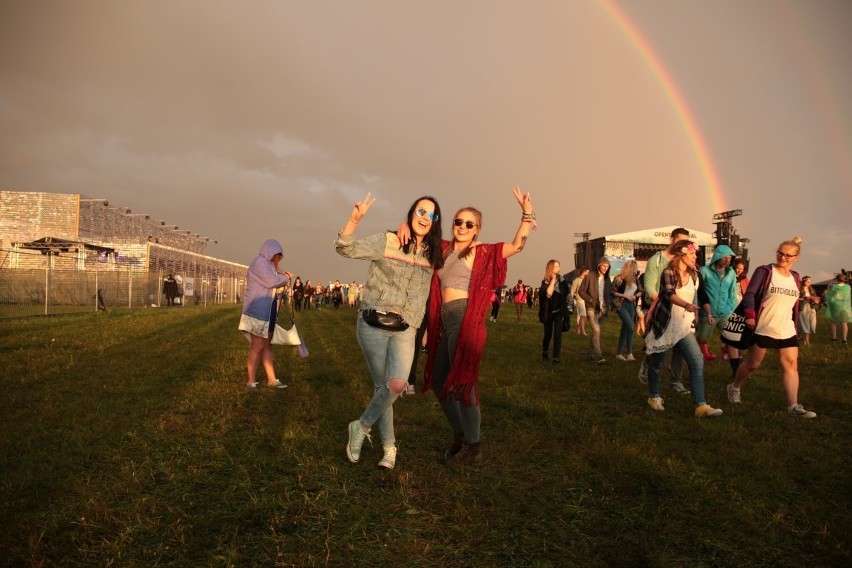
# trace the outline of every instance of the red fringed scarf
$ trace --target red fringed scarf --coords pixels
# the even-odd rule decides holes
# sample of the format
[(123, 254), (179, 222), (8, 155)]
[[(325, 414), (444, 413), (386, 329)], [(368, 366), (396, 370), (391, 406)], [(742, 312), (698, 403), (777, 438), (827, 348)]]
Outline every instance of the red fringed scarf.
[[(505, 283), (507, 271), (507, 262), (502, 253), (504, 242), (493, 244), (481, 244), (476, 247), (469, 291), (468, 304), (464, 315), (450, 372), (443, 391), (438, 397), (443, 401), (449, 396), (459, 401), (466, 406), (470, 406), (472, 394), (476, 392), (479, 370), (486, 339), (486, 330), (485, 319), (493, 291)], [(442, 299), (438, 274), (435, 270), (432, 280), (429, 303), (428, 343), (429, 349), (425, 371), (424, 392), (432, 388), (432, 377), (435, 359), (442, 335), (441, 313)], [(444, 252), (452, 244), (447, 241), (443, 241)], [(480, 397), (476, 395), (476, 403), (478, 406)]]

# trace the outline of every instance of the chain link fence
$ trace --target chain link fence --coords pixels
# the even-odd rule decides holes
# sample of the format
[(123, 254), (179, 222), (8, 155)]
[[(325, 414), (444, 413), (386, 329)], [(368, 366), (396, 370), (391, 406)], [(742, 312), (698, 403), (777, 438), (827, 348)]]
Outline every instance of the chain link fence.
[(163, 291), (164, 279), (171, 274), (179, 285), (175, 304), (179, 307), (191, 307), (240, 302), (245, 288), (245, 267), (197, 255), (193, 258), (163, 246), (150, 254), (150, 262), (141, 263), (136, 258), (125, 258), (84, 250), (64, 255), (17, 249), (0, 249), (0, 318), (63, 314), (103, 310), (166, 306), (167, 301)]

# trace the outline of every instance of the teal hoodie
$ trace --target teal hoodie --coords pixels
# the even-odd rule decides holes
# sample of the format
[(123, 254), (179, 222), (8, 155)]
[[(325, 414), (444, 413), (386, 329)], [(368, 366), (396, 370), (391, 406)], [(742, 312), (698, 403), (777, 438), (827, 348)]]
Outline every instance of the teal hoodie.
[(708, 264), (701, 267), (699, 271), (703, 286), (699, 289), (699, 301), (701, 305), (709, 303), (711, 307), (711, 311), (714, 318), (726, 316), (734, 311), (738, 303), (736, 292), (736, 275), (733, 269), (733, 259), (721, 277), (715, 267), (715, 263), (727, 256), (735, 257), (733, 251), (726, 245), (722, 244), (716, 247), (712, 258)]

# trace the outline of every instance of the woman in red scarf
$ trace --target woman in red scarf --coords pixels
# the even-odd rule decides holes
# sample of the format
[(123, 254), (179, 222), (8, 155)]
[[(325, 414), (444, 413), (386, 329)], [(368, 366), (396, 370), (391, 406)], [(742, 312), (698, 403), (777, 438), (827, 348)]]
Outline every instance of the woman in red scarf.
[(481, 244), (478, 239), (482, 224), (482, 215), (476, 208), (466, 207), (459, 210), (453, 220), (453, 238), (451, 242), (444, 241), (444, 267), (434, 273), (429, 303), (429, 351), (426, 367), (424, 391), (433, 388), (456, 438), (449, 450), (448, 466), (481, 464), (480, 433), (481, 416), (479, 407), (480, 399), (477, 389), (478, 374), (486, 338), (485, 318), (493, 290), (504, 284), (507, 270), (507, 258), (523, 250), (530, 231), (534, 227), (535, 219), (530, 193), (523, 194), (516, 186), (512, 191), (522, 209), (522, 219), (513, 241), (509, 243)]

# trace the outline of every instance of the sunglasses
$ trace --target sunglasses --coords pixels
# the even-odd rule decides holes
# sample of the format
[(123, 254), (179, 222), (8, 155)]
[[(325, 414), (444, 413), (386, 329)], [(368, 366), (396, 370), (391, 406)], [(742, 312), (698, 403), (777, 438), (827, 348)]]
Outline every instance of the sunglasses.
[(439, 217), (437, 213), (427, 211), (423, 208), (419, 208), (415, 210), (415, 214), (419, 217), (425, 218), (432, 222), (438, 221)]
[(474, 222), (469, 220), (465, 221), (459, 218), (455, 218), (453, 222), (453, 225), (457, 227), (461, 227), (463, 225), (468, 229), (472, 229), (477, 226)]
[(794, 258), (799, 255), (795, 254), (787, 254), (781, 251), (777, 251), (776, 254), (778, 257), (782, 257), (787, 260)]

